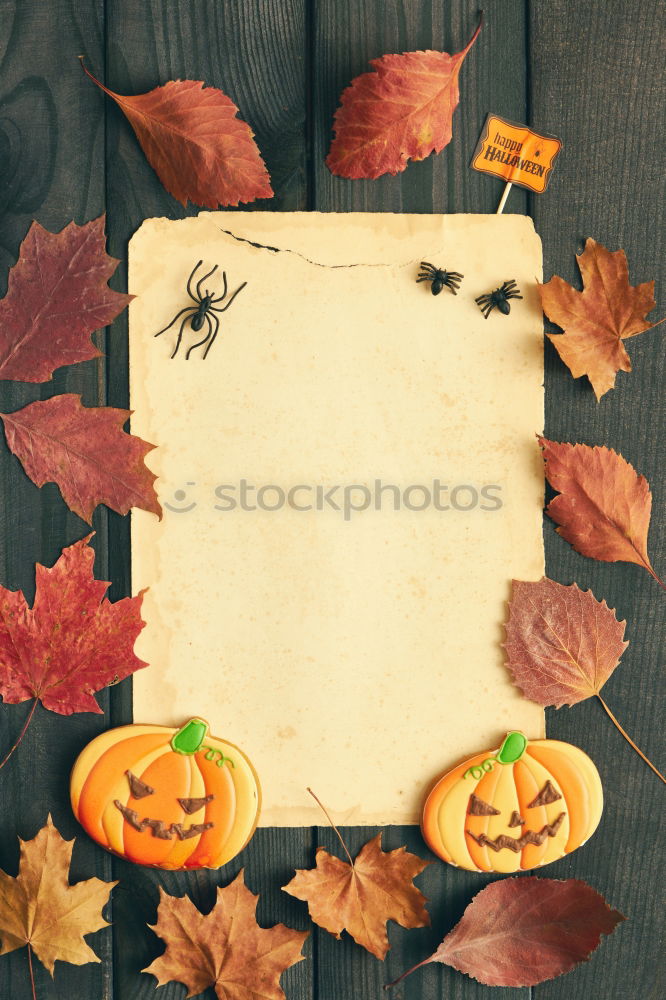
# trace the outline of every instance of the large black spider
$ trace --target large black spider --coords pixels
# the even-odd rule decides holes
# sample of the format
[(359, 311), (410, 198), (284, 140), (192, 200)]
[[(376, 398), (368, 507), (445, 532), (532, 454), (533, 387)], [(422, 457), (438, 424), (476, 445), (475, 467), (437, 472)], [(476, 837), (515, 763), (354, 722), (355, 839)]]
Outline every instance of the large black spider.
[(195, 332), (201, 331), (205, 323), (207, 327), (206, 335), (188, 348), (184, 359), (188, 360), (192, 351), (199, 347), (206, 345), (202, 355), (205, 359), (219, 331), (219, 320), (216, 314), (225, 312), (229, 308), (240, 291), (246, 286), (247, 282), (243, 282), (234, 292), (225, 306), (218, 309), (217, 304), (225, 300), (228, 291), (226, 272), (223, 272), (223, 294), (216, 298), (206, 289), (202, 295), (201, 285), (216, 272), (218, 265), (214, 266), (212, 270), (199, 279), (196, 285), (196, 296), (192, 291), (191, 283), (196, 272), (203, 262), (201, 259), (195, 266), (187, 281), (187, 292), (195, 305), (187, 307), (180, 311), (168, 325), (153, 336), (158, 337), (171, 328), (182, 315), (183, 317), (171, 358), (175, 357), (180, 347), (185, 327), (189, 319), (191, 329)]
[(417, 283), (424, 281), (428, 281), (432, 282), (431, 289), (433, 295), (438, 295), (442, 290), (444, 286), (449, 287), (454, 295), (458, 292), (460, 282), (465, 276), (457, 272), (451, 272), (438, 268), (427, 262), (421, 262), (421, 270), (417, 279)]
[(520, 290), (517, 286), (514, 278), (503, 283), (502, 286), (487, 294), (479, 296), (475, 300), (487, 320), (491, 311), (496, 308), (504, 315), (508, 315), (510, 311), (509, 299), (521, 299), (524, 297), (519, 294)]

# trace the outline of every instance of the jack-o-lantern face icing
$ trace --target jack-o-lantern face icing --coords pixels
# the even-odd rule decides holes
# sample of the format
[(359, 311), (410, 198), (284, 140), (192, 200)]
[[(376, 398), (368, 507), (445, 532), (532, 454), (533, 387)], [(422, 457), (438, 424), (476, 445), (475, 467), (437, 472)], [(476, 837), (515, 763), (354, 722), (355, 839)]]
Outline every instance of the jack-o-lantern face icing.
[(105, 848), (129, 860), (149, 866), (170, 869), (217, 868), (227, 863), (244, 847), (254, 832), (259, 815), (260, 791), (257, 776), (247, 757), (235, 746), (209, 735), (206, 721), (193, 718), (177, 731), (166, 727), (133, 725), (110, 730), (91, 742), (78, 757), (71, 775), (71, 797), (74, 813), (91, 837)]
[(508, 873), (537, 867), (559, 859), (584, 843), (598, 826), (603, 806), (603, 793), (598, 771), (588, 756), (570, 744), (552, 740), (528, 741), (522, 733), (513, 732), (508, 734), (499, 750), (480, 754), (463, 763), (440, 779), (427, 797), (422, 818), (423, 835), (430, 849), (448, 863), (470, 870)]

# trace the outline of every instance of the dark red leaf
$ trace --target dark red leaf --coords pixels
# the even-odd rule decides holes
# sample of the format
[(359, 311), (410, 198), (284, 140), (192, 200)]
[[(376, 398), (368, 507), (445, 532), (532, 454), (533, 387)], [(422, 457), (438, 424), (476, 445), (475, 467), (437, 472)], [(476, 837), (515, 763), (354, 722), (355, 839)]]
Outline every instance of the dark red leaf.
[(86, 521), (91, 522), (94, 509), (101, 502), (124, 516), (134, 506), (162, 515), (153, 484), (157, 477), (144, 465), (144, 456), (155, 447), (121, 429), (130, 416), (130, 411), (108, 407), (82, 407), (79, 395), (65, 394), (43, 401), (38, 401), (10, 414), (1, 414), (9, 448), (18, 457), (31, 480), (39, 486), (49, 481), (56, 482), (68, 507)]
[(532, 877), (521, 877), (494, 882), (479, 892), (470, 903), (458, 924), (445, 938), (435, 953), (415, 968), (434, 962), (449, 965), (486, 985), (518, 988), (532, 986), (566, 973), (588, 958), (598, 946), (602, 934), (610, 934), (625, 917), (608, 905), (602, 896), (584, 882), (572, 879), (562, 881)]
[(556, 442), (540, 437), (539, 442), (543, 450), (546, 476), (550, 484), (560, 494), (548, 504), (547, 513), (559, 525), (558, 532), (582, 555), (602, 561), (627, 561), (643, 567), (661, 584), (651, 564), (647, 549), (652, 500), (649, 484), (623, 456), (605, 447)]
[(149, 162), (167, 191), (185, 206), (188, 200), (211, 209), (273, 196), (270, 178), (249, 126), (237, 117), (238, 108), (222, 91), (193, 80), (171, 81), (144, 94), (129, 96), (119, 95), (102, 85), (84, 66), (84, 70), (93, 82), (116, 102), (128, 119)]
[(54, 369), (100, 356), (100, 352), (90, 340), (91, 333), (108, 325), (134, 297), (111, 290), (107, 283), (120, 262), (106, 254), (105, 215), (82, 226), (71, 223), (55, 235), (34, 221), (21, 246), (18, 261), (10, 271), (7, 294), (0, 304), (0, 378), (32, 382), (43, 382), (51, 379)]
[(482, 19), (466, 47), (454, 55), (430, 50), (387, 55), (370, 61), (374, 71), (357, 76), (343, 93), (334, 121), (335, 136), (326, 163), (333, 174), (348, 178), (376, 178), (386, 173), (395, 174), (405, 170), (409, 160), (422, 160), (433, 152), (439, 152), (450, 142), (452, 134), (452, 117), (459, 100), (458, 76), (464, 59), (477, 38), (482, 26)]
[(143, 594), (111, 604), (104, 596), (110, 584), (93, 578), (94, 550), (87, 544), (91, 535), (64, 549), (52, 569), (36, 564), (36, 589), (33, 607), (29, 608), (22, 591), (12, 592), (0, 586), (0, 693), (5, 702), (13, 704), (37, 697), (48, 710), (67, 715), (77, 712), (101, 712), (93, 693), (147, 665), (133, 653), (134, 642), (144, 625), (140, 615)]

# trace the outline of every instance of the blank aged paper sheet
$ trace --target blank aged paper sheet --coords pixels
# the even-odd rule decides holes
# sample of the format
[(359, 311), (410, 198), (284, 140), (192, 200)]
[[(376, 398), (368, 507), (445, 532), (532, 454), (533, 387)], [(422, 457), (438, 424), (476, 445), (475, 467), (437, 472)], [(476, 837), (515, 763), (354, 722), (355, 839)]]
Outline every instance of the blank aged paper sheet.
[[(503, 627), (511, 579), (538, 580), (543, 573), (542, 519), (543, 477), (536, 439), (543, 422), (542, 322), (535, 285), (542, 273), (540, 242), (529, 218), (518, 216), (218, 212), (180, 221), (153, 218), (142, 225), (130, 245), (130, 339), (132, 432), (159, 446), (148, 457), (165, 511), (162, 521), (140, 510), (132, 514), (133, 592), (148, 588), (138, 652), (151, 666), (134, 675), (134, 721), (178, 725), (194, 714), (208, 719), (213, 732), (241, 746), (255, 763), (263, 788), (262, 825), (318, 825), (323, 817), (305, 789), (311, 785), (339, 824), (417, 823), (425, 791), (434, 778), (470, 753), (497, 747), (508, 729), (522, 729), (530, 739), (544, 736), (543, 711), (515, 690), (503, 664)], [(197, 334), (186, 315), (162, 335), (153, 336), (189, 304), (187, 277), (200, 260), (193, 284), (218, 264), (199, 289), (221, 297), (218, 335), (206, 318)], [(494, 310), (486, 321), (473, 299), (514, 277), (523, 293), (507, 317)], [(464, 274), (458, 294), (415, 281), (422, 260)]]

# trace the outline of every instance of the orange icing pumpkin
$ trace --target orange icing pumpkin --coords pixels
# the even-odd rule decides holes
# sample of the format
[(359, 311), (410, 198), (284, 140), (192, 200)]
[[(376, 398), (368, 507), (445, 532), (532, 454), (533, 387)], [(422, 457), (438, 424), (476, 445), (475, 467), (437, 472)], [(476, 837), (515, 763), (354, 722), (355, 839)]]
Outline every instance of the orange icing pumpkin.
[(258, 778), (249, 760), (236, 746), (209, 735), (207, 722), (196, 717), (177, 730), (153, 725), (129, 725), (106, 731), (88, 744), (78, 757), (71, 774), (70, 791), (73, 812), (91, 838), (109, 851), (138, 864), (165, 869), (219, 868), (237, 855), (249, 841), (257, 825), (261, 799)]
[(603, 809), (603, 792), (599, 774), (593, 762), (583, 751), (568, 743), (552, 740), (528, 741), (522, 733), (510, 732), (497, 752), (487, 751), (472, 757), (439, 779), (426, 799), (422, 819), (423, 836), (430, 849), (444, 861), (467, 870), (506, 873), (531, 869), (557, 860), (584, 844), (598, 826)]

